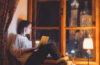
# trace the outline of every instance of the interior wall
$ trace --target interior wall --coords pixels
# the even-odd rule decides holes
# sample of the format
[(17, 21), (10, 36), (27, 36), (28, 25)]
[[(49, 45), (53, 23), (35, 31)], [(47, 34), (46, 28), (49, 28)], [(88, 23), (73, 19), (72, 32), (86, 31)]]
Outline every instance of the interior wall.
[(12, 33), (16, 34), (17, 24), (17, 23), (19, 19), (26, 20), (27, 20), (27, 0), (20, 0), (17, 7), (13, 17), (10, 25), (8, 29), (8, 36), (11, 32)]

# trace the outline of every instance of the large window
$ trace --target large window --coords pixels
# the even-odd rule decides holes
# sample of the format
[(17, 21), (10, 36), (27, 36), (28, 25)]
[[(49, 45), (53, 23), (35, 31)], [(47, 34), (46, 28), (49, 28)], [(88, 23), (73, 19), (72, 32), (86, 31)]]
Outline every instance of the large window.
[[(83, 42), (85, 38), (92, 38), (93, 42), (93, 48), (89, 56), (90, 60), (90, 64), (97, 65), (98, 65), (99, 55), (99, 22), (98, 7), (98, 0), (31, 0), (33, 1), (31, 5), (29, 3), (29, 14), (32, 18), (32, 20), (29, 16), (29, 20), (32, 21), (33, 25), (33, 34), (32, 36), (34, 41), (33, 42), (41, 39), (41, 36), (44, 35), (49, 36), (50, 38), (48, 42), (54, 42), (54, 43), (64, 56), (69, 56), (72, 61), (76, 64), (87, 64), (88, 54), (86, 49), (83, 49)], [(89, 44), (88, 42), (87, 44)]]
[[(92, 21), (93, 16), (92, 15), (92, 0), (80, 0), (82, 1), (78, 0), (69, 0), (71, 1), (67, 1), (66, 4), (66, 27), (69, 27), (67, 28), (69, 29), (66, 28), (66, 55), (69, 55), (69, 57), (74, 58), (88, 58), (88, 52), (87, 54), (86, 50), (83, 49), (83, 44), (84, 38), (92, 38), (92, 40), (94, 36), (95, 38), (95, 34), (93, 34), (93, 31), (95, 32), (95, 23), (96, 22)], [(91, 50), (91, 53), (90, 58), (93, 58), (93, 54)], [(86, 29), (83, 28), (87, 27), (86, 28)], [(90, 29), (87, 28), (90, 27)], [(88, 41), (87, 44), (89, 44)], [(94, 30), (92, 30), (93, 28)]]

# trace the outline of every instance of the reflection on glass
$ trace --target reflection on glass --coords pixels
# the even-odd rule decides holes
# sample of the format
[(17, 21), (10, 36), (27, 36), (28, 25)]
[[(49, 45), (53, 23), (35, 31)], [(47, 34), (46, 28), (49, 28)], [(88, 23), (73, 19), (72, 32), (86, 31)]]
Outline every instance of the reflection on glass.
[[(74, 0), (72, 1), (70, 7), (71, 5), (71, 11), (70, 15), (71, 13), (69, 23), (69, 27), (77, 27), (77, 20), (78, 12), (79, 4), (77, 0)], [(70, 32), (69, 36), (70, 34), (70, 39), (74, 39), (74, 33), (77, 31), (75, 30), (71, 30), (68, 32)]]
[(66, 7), (67, 11), (66, 13), (67, 17), (66, 15), (67, 19), (66, 26), (73, 27), (82, 26), (80, 27), (85, 27), (89, 26), (87, 27), (91, 26), (90, 27), (93, 25), (92, 18), (92, 0), (70, 0), (66, 2), (68, 4), (66, 5), (67, 9)]
[(60, 2), (58, 1), (52, 1), (54, 2), (50, 1), (52, 2), (38, 2), (37, 7), (37, 20), (36, 25), (42, 27), (46, 27), (44, 26), (50, 27), (55, 26), (59, 26), (59, 21), (60, 17), (59, 16), (59, 10), (60, 12), (59, 7), (60, 9), (59, 5), (60, 7)]
[(83, 2), (85, 3), (85, 7), (83, 11), (80, 12), (80, 26), (85, 27), (89, 27), (90, 26), (91, 28), (92, 24), (92, 14), (90, 14), (88, 7), (88, 1)]
[[(66, 55), (67, 55), (72, 58), (88, 58), (88, 54), (87, 54), (86, 50), (83, 49), (83, 42), (84, 38), (89, 38), (89, 37), (93, 38), (94, 37), (92, 33), (93, 33), (93, 30), (91, 30), (91, 33), (87, 31), (90, 31), (88, 30), (76, 30), (76, 33), (75, 31), (74, 35), (72, 39), (69, 34), (70, 34), (70, 30), (67, 30), (66, 33)], [(91, 51), (90, 58), (94, 57), (92, 55), (92, 53)]]
[(59, 47), (59, 39), (58, 41), (59, 35), (59, 31), (57, 30), (50, 29), (48, 30), (37, 30), (36, 33), (37, 31), (36, 36), (36, 40), (40, 40), (42, 36), (49, 36), (49, 42), (48, 40), (49, 43), (52, 42), (57, 46), (58, 49)]
[(77, 18), (78, 14), (79, 2), (78, 4), (77, 0), (73, 0), (73, 1), (70, 6), (71, 6), (71, 14), (70, 12), (71, 15), (70, 16), (69, 27), (77, 27)]

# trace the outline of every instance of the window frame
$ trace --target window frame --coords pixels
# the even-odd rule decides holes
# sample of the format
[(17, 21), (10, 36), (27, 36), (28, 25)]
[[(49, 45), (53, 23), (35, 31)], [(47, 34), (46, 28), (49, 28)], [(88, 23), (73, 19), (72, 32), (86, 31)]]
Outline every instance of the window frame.
[[(99, 4), (99, 0), (92, 0), (92, 5), (93, 3), (92, 8), (93, 13), (92, 11), (93, 16), (92, 14), (93, 19), (92, 17), (93, 22), (96, 22), (96, 25), (92, 27), (66, 27), (66, 0), (51, 0), (52, 1), (60, 1), (60, 24), (62, 24), (58, 27), (36, 27), (36, 21), (37, 13), (36, 15), (37, 3), (36, 5), (37, 1), (38, 0), (28, 0), (28, 20), (32, 22), (33, 24), (34, 22), (33, 28), (32, 26), (33, 33), (32, 31), (32, 35), (34, 35), (33, 42), (33, 46), (34, 46), (36, 38), (36, 29), (55, 29), (60, 30), (60, 42), (59, 42), (61, 46), (61, 52), (65, 57), (66, 49), (65, 51), (66, 47), (65, 48), (66, 44), (66, 41), (65, 43), (66, 39), (66, 30), (79, 30), (86, 29), (84, 30), (89, 29), (95, 29), (96, 31), (95, 37), (96, 39), (96, 44), (94, 44), (94, 48), (93, 51), (94, 49), (93, 53), (94, 57), (93, 55), (93, 59), (90, 59), (90, 64), (97, 65), (99, 65), (99, 56), (100, 58), (99, 53), (99, 36), (100, 38), (99, 31), (100, 33), (99, 29), (100, 25), (99, 26), (99, 21), (100, 15), (98, 15), (99, 13), (99, 9), (100, 5)], [(87, 64), (87, 59), (77, 58), (73, 59), (70, 59), (74, 62), (72, 63), (79, 64)], [(50, 1), (50, 0), (39, 0), (39, 2), (41, 2)], [(35, 4), (32, 4), (33, 3)]]

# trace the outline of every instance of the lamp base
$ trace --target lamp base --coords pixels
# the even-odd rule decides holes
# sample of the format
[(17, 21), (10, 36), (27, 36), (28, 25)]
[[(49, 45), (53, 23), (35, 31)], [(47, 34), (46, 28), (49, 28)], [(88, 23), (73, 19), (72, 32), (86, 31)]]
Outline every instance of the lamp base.
[(88, 55), (92, 54), (91, 53), (91, 50), (89, 48), (87, 51)]
[(91, 50), (89, 49), (87, 50), (88, 56), (88, 65), (89, 65), (89, 57), (91, 53)]

